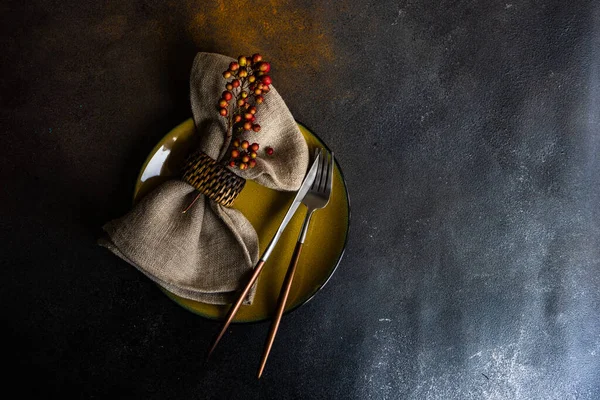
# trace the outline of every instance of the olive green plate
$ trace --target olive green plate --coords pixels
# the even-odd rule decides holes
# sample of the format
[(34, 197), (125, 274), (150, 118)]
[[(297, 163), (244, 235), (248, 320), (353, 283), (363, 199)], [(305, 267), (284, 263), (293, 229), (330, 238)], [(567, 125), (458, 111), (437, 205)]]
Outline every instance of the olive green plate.
[[(344, 179), (339, 166), (336, 161), (332, 194), (328, 206), (314, 214), (302, 253), (289, 297), (286, 312), (294, 309), (310, 300), (325, 284), (332, 275), (341, 259), (345, 248), (348, 233), (350, 212), (348, 195)], [(259, 278), (256, 295), (252, 305), (241, 306), (233, 322), (253, 322), (269, 318), (275, 310), (279, 292), (307, 209), (302, 205), (288, 225)], [(176, 127), (165, 136), (150, 153), (140, 173), (135, 187), (134, 202), (161, 183), (178, 175), (184, 159), (197, 142), (193, 120), (189, 119)], [(261, 254), (277, 229), (296, 193), (280, 192), (263, 187), (252, 181), (248, 181), (233, 206), (242, 212), (258, 232)], [(183, 298), (164, 290), (169, 297), (183, 307), (199, 315), (212, 319), (223, 319), (229, 307), (206, 304)], [(318, 146), (327, 147), (324, 143), (304, 126), (299, 124), (300, 129), (306, 140), (310, 150)]]

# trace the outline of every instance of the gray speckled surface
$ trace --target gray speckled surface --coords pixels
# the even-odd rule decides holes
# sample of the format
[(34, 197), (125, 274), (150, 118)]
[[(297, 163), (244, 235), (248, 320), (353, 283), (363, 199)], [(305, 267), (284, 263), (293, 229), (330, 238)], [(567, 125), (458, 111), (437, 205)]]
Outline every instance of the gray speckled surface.
[[(329, 4), (306, 1), (274, 2), (235, 9), (234, 27), (227, 25), (230, 3), (137, 1), (97, 3), (39, 1), (3, 3), (0, 46), (4, 55), (0, 79), (1, 177), (2, 318), (8, 380), (27, 393), (88, 398), (319, 399), (598, 399), (600, 394), (600, 8), (594, 1), (346, 1)], [(128, 210), (134, 179), (150, 148), (174, 125), (189, 116), (188, 73), (196, 50), (230, 53), (261, 51), (273, 61), (275, 84), (296, 117), (325, 139), (343, 167), (351, 197), (353, 220), (346, 255), (329, 285), (309, 303), (285, 318), (262, 381), (255, 380), (255, 373), (268, 324), (235, 325), (209, 364), (202, 357), (219, 325), (180, 309), (139, 273), (95, 244), (102, 223)], [(235, 26), (242, 26), (248, 33), (235, 41)]]

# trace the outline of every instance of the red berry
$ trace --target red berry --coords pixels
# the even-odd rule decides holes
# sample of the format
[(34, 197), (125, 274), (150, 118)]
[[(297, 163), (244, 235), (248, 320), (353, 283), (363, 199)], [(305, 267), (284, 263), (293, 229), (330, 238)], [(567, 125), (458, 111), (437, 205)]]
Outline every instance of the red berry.
[(251, 122), (246, 122), (245, 124), (244, 122), (243, 128), (247, 131), (251, 130), (252, 126)]
[(241, 121), (242, 118), (241, 115), (236, 115), (234, 118), (234, 122), (236, 122), (236, 123)]
[(235, 167), (236, 164), (235, 161), (230, 161), (229, 164), (230, 167)]
[(232, 93), (228, 91), (224, 91), (222, 95), (222, 98), (228, 101), (232, 99)]
[(259, 144), (257, 143), (253, 143), (250, 147), (252, 151), (256, 152), (257, 151), (259, 150)]
[(257, 86), (257, 88), (262, 90), (263, 89), (265, 85), (263, 83), (259, 83)]
[(257, 53), (253, 55), (252, 58), (253, 63), (257, 63), (261, 61), (262, 60), (262, 56), (259, 54)]
[(247, 149), (249, 146), (249, 142), (246, 140), (245, 140), (241, 142), (241, 146), (243, 149)]
[(234, 79), (232, 82), (232, 86), (235, 88), (239, 87), (240, 85), (240, 81), (238, 79)]
[(268, 155), (272, 155), (274, 151), (272, 147), (267, 147), (266, 152)]
[(223, 73), (223, 77), (226, 79), (230, 78), (232, 75), (230, 71), (226, 71)]
[(266, 85), (270, 85), (272, 82), (272, 80), (270, 76), (266, 75), (261, 77), (261, 82)]
[(250, 161), (250, 157), (246, 155), (241, 158), (241, 159), (243, 163), (248, 163)]
[(248, 76), (248, 73), (246, 69), (241, 69), (238, 74), (239, 77), (243, 78)]
[(249, 109), (249, 112), (254, 115), (255, 113), (256, 115), (257, 110), (255, 106), (251, 106)]
[(256, 165), (256, 160), (252, 159), (251, 159), (248, 164), (249, 168), (254, 168)]
[(270, 64), (267, 62), (260, 62), (258, 66), (259, 71), (261, 71), (267, 73), (270, 71)]
[(257, 95), (255, 98), (256, 103), (259, 104), (263, 103), (264, 101), (264, 100), (263, 96)]
[(240, 154), (239, 150), (235, 149), (234, 148), (231, 152), (231, 157), (233, 158), (237, 158)]
[(226, 108), (228, 104), (227, 100), (223, 99), (222, 98), (219, 102), (219, 106), (222, 108)]
[(240, 66), (237, 62), (231, 62), (229, 66), (229, 70), (234, 71), (238, 70)]
[(251, 113), (246, 113), (245, 115), (244, 113), (244, 118), (247, 120), (252, 120), (253, 116)]
[(254, 124), (252, 127), (253, 131), (255, 132), (259, 132), (261, 130), (261, 126), (258, 124)]
[(228, 112), (226, 108), (221, 108), (220, 111), (220, 115), (225, 116), (229, 115), (228, 114)]

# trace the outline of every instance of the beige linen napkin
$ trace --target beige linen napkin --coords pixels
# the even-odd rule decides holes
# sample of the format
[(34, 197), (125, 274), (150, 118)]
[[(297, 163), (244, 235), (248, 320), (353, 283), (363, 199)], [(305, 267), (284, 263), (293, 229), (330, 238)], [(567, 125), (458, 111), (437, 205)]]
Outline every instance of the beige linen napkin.
[[(234, 292), (242, 286), (249, 271), (253, 268), (259, 257), (258, 239), (255, 230), (241, 212), (220, 205), (202, 195), (186, 214), (180, 213), (197, 194), (195, 189), (184, 181), (173, 180), (163, 184), (146, 196), (124, 217), (112, 221), (103, 226), (106, 236), (99, 242), (170, 292), (180, 296), (205, 303), (224, 304), (231, 302)], [(276, 90), (272, 88), (265, 98), (264, 103), (258, 106), (257, 121), (262, 127), (261, 131), (245, 134), (250, 142), (259, 142), (262, 149), (269, 145), (275, 149), (274, 155), (258, 157), (255, 168), (245, 170), (231, 169), (240, 176), (276, 190), (291, 191), (298, 189), (306, 172), (309, 158), (307, 145), (290, 112)], [(199, 53), (194, 60), (190, 83), (192, 112), (200, 141), (200, 149), (215, 160), (221, 160), (228, 151), (229, 143), (226, 139), (226, 120), (217, 113), (216, 105), (226, 84), (222, 74), (233, 59), (219, 54)], [(254, 289), (249, 297), (248, 302), (253, 299)]]

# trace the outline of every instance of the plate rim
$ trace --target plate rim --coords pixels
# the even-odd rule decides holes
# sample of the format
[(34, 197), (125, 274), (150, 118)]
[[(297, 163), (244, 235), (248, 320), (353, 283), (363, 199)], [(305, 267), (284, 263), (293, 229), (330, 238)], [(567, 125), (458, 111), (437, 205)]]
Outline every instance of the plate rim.
[[(338, 158), (334, 158), (343, 184), (348, 206), (347, 223), (344, 241), (342, 249), (333, 267), (325, 280), (305, 299), (283, 313), (286, 315), (292, 313), (313, 299), (329, 282), (337, 270), (345, 254), (350, 233), (351, 219), (351, 202), (348, 190), (348, 186)], [(157, 143), (149, 153), (141, 168), (136, 180), (134, 188), (132, 201), (135, 202), (136, 195), (139, 190), (141, 178), (152, 157), (158, 150), (165, 139), (171, 132), (182, 125), (191, 122), (195, 125), (192, 116), (175, 126), (166, 133)], [(172, 301), (182, 308), (194, 314), (211, 321), (222, 321), (222, 318), (215, 317), (204, 314), (178, 301), (174, 294), (157, 284), (156, 284), (161, 291)], [(299, 125), (306, 129), (321, 145), (331, 153), (331, 149), (327, 145), (320, 136), (305, 124), (297, 120), (293, 120)], [(272, 318), (268, 316), (263, 318), (248, 320), (235, 320), (231, 322), (234, 324), (246, 324), (261, 323)]]

